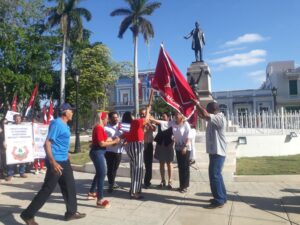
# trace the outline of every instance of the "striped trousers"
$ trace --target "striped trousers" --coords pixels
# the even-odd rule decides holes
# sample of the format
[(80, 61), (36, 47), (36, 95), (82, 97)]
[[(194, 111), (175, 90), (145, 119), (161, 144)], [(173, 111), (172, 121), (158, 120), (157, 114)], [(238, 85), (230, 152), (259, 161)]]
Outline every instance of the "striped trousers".
[(130, 168), (131, 184), (130, 193), (133, 194), (139, 193), (141, 192), (143, 173), (143, 161), (144, 143), (142, 142), (129, 142), (126, 147), (126, 151), (130, 159)]

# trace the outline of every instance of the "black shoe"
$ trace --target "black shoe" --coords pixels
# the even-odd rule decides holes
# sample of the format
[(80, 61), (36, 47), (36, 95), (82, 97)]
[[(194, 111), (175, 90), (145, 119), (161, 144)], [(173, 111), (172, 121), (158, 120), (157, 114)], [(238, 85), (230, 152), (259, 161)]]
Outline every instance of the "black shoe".
[(194, 164), (195, 164), (195, 160), (190, 160), (189, 163), (190, 166)]
[(81, 213), (77, 212), (71, 215), (69, 215), (65, 214), (65, 220), (67, 221), (79, 219), (86, 217), (86, 214), (85, 213)]
[(130, 199), (140, 200), (144, 198), (144, 196), (137, 194), (131, 194), (130, 197)]
[(23, 214), (20, 215), (20, 216), (22, 219), (26, 224), (27, 225), (38, 225), (37, 221), (36, 223), (34, 219), (34, 218), (29, 219), (25, 218)]
[[(217, 203), (215, 199), (209, 199), (209, 202), (212, 203)], [(227, 198), (224, 202), (224, 204), (227, 203)]]
[(214, 202), (215, 203), (208, 204), (210, 205), (203, 207), (207, 209), (212, 209), (221, 208), (225, 205), (223, 204), (222, 204)]
[(146, 189), (150, 188), (151, 184), (151, 183), (147, 184), (144, 184), (143, 188), (144, 186), (144, 189)]

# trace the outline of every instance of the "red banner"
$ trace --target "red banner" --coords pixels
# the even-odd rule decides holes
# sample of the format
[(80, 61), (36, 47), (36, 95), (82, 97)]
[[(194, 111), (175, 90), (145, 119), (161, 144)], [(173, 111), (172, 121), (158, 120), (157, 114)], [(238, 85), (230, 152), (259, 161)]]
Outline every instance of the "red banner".
[(48, 110), (47, 124), (49, 124), (51, 120), (55, 119), (54, 118), (54, 113), (53, 106), (52, 97), (50, 100), (49, 112)]
[(17, 110), (17, 96), (16, 93), (13, 97), (13, 99), (11, 107), (11, 111), (12, 111), (16, 112)]
[(187, 118), (188, 118), (193, 114), (195, 107), (191, 99), (197, 99), (191, 88), (186, 80), (175, 64), (167, 53), (161, 45), (161, 47), (154, 77), (152, 81), (152, 88), (158, 91), (165, 102), (181, 113)]
[(28, 106), (25, 113), (25, 117), (27, 117), (30, 111), (33, 107), (33, 106), (35, 99), (36, 96), (38, 91), (38, 85), (37, 83), (34, 89), (30, 98)]

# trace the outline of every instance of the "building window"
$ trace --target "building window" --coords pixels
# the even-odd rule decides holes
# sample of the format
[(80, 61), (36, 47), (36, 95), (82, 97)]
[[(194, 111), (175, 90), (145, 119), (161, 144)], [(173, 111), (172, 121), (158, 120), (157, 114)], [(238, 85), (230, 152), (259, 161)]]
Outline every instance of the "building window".
[(227, 116), (227, 105), (223, 104), (220, 104), (219, 108), (222, 113), (226, 116)]
[(298, 95), (298, 93), (297, 80), (289, 80), (289, 94), (292, 95)]
[(122, 96), (122, 102), (124, 105), (128, 105), (128, 93), (124, 93)]

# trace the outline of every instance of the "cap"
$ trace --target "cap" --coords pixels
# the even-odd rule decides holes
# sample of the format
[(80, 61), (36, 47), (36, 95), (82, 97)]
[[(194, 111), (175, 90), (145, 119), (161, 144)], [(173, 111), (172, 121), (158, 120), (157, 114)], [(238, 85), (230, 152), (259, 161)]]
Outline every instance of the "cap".
[(72, 107), (69, 103), (65, 103), (61, 105), (59, 109), (61, 113), (67, 110), (74, 110), (75, 108), (76, 107)]

